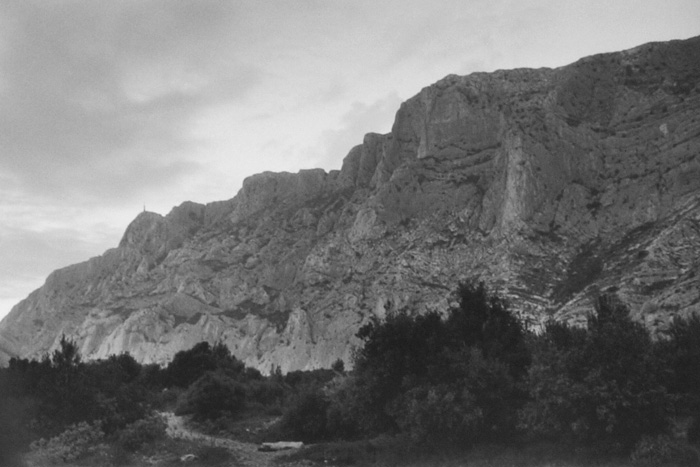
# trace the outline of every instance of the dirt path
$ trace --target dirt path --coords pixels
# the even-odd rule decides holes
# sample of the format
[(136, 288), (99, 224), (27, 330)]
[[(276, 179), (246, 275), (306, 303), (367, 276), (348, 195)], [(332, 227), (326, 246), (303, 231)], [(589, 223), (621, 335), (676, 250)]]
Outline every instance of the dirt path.
[(231, 439), (212, 436), (197, 432), (192, 430), (186, 426), (185, 419), (170, 412), (161, 413), (167, 423), (167, 434), (172, 438), (184, 439), (201, 442), (212, 446), (223, 447), (233, 452), (242, 467), (282, 467), (273, 461), (276, 458), (290, 451), (270, 452), (264, 452), (258, 451), (258, 446), (255, 444), (243, 442)]

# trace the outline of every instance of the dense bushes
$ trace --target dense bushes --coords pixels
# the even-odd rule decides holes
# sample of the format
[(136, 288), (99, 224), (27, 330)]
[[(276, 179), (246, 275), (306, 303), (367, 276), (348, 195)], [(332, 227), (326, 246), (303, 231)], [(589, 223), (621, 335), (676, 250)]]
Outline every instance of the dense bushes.
[(133, 452), (138, 450), (146, 444), (156, 441), (165, 437), (166, 433), (166, 424), (160, 415), (153, 415), (138, 420), (128, 425), (120, 431), (117, 437), (118, 445), (128, 452)]
[(147, 395), (144, 387), (137, 381), (141, 367), (130, 355), (113, 356), (106, 360), (88, 363), (82, 362), (74, 343), (63, 337), (57, 350), (40, 361), (12, 359), (4, 375), (6, 397), (12, 397), (27, 405), (26, 415), (32, 420), (34, 435), (42, 437), (51, 437), (63, 431), (67, 426), (85, 421), (101, 420), (103, 428), (108, 434), (146, 415), (145, 400)]
[(543, 334), (535, 339), (533, 363), (528, 374), (529, 401), (521, 412), (521, 425), (531, 435), (550, 439), (602, 444), (631, 448), (642, 435), (654, 435), (665, 430), (668, 412), (668, 397), (662, 382), (660, 361), (656, 358), (649, 333), (639, 324), (631, 321), (627, 309), (613, 298), (603, 297), (598, 300), (595, 314), (589, 316), (587, 329), (576, 329), (560, 323), (550, 323)]
[(176, 353), (173, 359), (166, 368), (166, 380), (169, 384), (185, 388), (192, 384), (206, 373), (217, 370), (225, 373), (234, 378), (244, 372), (245, 366), (231, 354), (229, 349), (222, 343), (217, 343), (213, 347), (207, 342), (200, 342), (190, 349)]
[(435, 312), (419, 315), (392, 314), (384, 322), (374, 321), (360, 329), (358, 336), (365, 341), (364, 347), (357, 352), (354, 371), (325, 392), (318, 388), (301, 395), (285, 414), (280, 428), (289, 435), (312, 440), (372, 435), (388, 432), (405, 432), (417, 441), (448, 442), (463, 445), (474, 442), (499, 440), (512, 436), (517, 424), (517, 410), (525, 402), (525, 393), (521, 384), (530, 361), (525, 332), (521, 325), (509, 312), (503, 301), (488, 294), (483, 285), (462, 285), (456, 293), (457, 305), (445, 320)]
[(86, 422), (81, 422), (67, 428), (67, 429), (58, 435), (47, 440), (42, 438), (32, 443), (31, 448), (35, 459), (44, 465), (48, 465), (60, 462), (68, 462), (76, 460), (86, 455), (90, 449), (95, 447), (95, 444), (104, 438), (104, 434), (100, 423), (96, 423), (90, 424)]
[(327, 413), (330, 402), (328, 398), (317, 388), (306, 387), (291, 402), (288, 409), (285, 412), (277, 428), (278, 433), (293, 437), (293, 439), (299, 440), (305, 442), (316, 442), (329, 439), (331, 433), (328, 429), (328, 422)]
[(697, 466), (700, 462), (700, 456), (697, 451), (682, 440), (678, 439), (674, 439), (666, 435), (649, 436), (645, 435), (639, 440), (630, 454), (630, 458), (635, 465), (642, 467), (673, 466)]
[(245, 390), (242, 385), (221, 372), (207, 372), (190, 386), (179, 401), (176, 414), (192, 414), (196, 421), (215, 420), (224, 416), (229, 418), (238, 416), (245, 404)]
[(22, 449), (30, 440), (30, 433), (28, 433), (28, 428), (29, 421), (32, 417), (30, 404), (23, 398), (15, 394), (10, 391), (10, 385), (7, 380), (8, 372), (0, 368), (0, 466), (11, 466), (20, 465), (19, 456)]
[(667, 388), (672, 393), (678, 395), (679, 406), (693, 413), (700, 415), (700, 316), (692, 315), (687, 319), (676, 318), (672, 321), (671, 325), (665, 334), (665, 338), (659, 342), (657, 352), (662, 363), (667, 370)]
[(358, 352), (355, 370), (355, 381), (361, 393), (362, 430), (367, 433), (391, 430), (409, 432), (416, 440), (449, 440), (463, 444), (484, 440), (498, 440), (513, 434), (516, 424), (515, 413), (524, 401), (524, 393), (519, 383), (525, 375), (530, 359), (526, 341), (526, 334), (520, 323), (509, 312), (505, 302), (488, 294), (483, 285), (461, 285), (456, 294), (458, 304), (445, 320), (435, 313), (415, 316), (391, 315), (382, 323), (372, 323), (361, 329), (358, 335), (365, 340), (365, 347)]
[(540, 335), (526, 332), (501, 299), (488, 294), (483, 286), (462, 285), (456, 294), (458, 304), (445, 319), (434, 313), (412, 315), (396, 314), (364, 326), (357, 335), (366, 343), (356, 354), (354, 372), (325, 383), (318, 382), (299, 394), (285, 413), (276, 435), (312, 441), (355, 438), (383, 433), (404, 433), (419, 442), (448, 443), (459, 446), (485, 442), (511, 442), (518, 439), (599, 446), (617, 452), (636, 448), (640, 457), (655, 445), (648, 440), (663, 440), (672, 416), (696, 416), (687, 434), (691, 440), (697, 430), (700, 395), (700, 319), (676, 320), (664, 338), (653, 340), (646, 328), (630, 319), (628, 309), (613, 296), (599, 298), (585, 328), (572, 327), (564, 323), (550, 322)]

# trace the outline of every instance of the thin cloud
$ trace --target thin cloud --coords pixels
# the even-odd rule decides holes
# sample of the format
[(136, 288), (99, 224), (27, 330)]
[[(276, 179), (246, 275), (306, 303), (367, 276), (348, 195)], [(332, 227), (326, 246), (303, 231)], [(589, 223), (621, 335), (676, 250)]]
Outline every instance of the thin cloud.
[[(232, 17), (232, 10), (222, 2), (114, 2), (107, 4), (92, 2), (60, 2), (53, 4), (24, 2), (20, 4), (4, 4), (5, 25), (9, 26), (2, 35), (0, 62), (3, 80), (0, 90), (0, 169), (14, 176), (27, 190), (69, 196), (122, 184), (127, 177), (130, 192), (152, 188), (155, 182), (174, 183), (197, 166), (188, 158), (198, 143), (187, 131), (189, 120), (206, 106), (240, 98), (256, 86), (260, 73), (251, 65), (237, 63), (234, 57), (228, 57), (217, 44), (218, 35)], [(129, 155), (121, 170), (99, 171), (102, 166), (117, 166)], [(166, 169), (162, 177), (143, 177), (144, 173), (152, 175), (160, 169)], [(98, 169), (97, 174), (85, 175), (93, 167)], [(127, 169), (135, 176), (124, 177)]]
[(353, 147), (363, 142), (364, 135), (371, 132), (388, 133), (394, 121), (395, 114), (399, 107), (402, 100), (395, 92), (369, 104), (358, 102), (352, 103), (352, 108), (343, 115), (340, 128), (332, 130), (327, 130), (322, 133), (321, 144), (315, 149), (308, 152), (316, 155), (316, 159), (312, 161), (317, 167), (332, 168), (339, 168), (339, 163)]
[(36, 229), (29, 227), (16, 228), (4, 226), (0, 230), (0, 247), (5, 252), (21, 252), (21, 254), (2, 254), (2, 262), (0, 266), (0, 303), (9, 300), (17, 301), (18, 293), (27, 294), (43, 282), (51, 271), (71, 264), (83, 261), (94, 255), (94, 251), (98, 248), (102, 250), (116, 246), (109, 242), (113, 232), (106, 232), (101, 235), (93, 235), (89, 238), (84, 238), (84, 232), (77, 229), (57, 228), (48, 228)]

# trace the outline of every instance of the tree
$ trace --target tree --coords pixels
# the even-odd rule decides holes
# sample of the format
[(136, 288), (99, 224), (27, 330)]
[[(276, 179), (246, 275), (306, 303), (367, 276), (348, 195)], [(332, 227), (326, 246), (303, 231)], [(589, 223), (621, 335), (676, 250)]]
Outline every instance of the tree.
[(219, 342), (212, 347), (209, 343), (205, 341), (197, 344), (188, 350), (177, 352), (167, 368), (166, 372), (171, 383), (176, 386), (183, 387), (187, 387), (207, 372), (214, 371), (220, 369), (224, 371), (230, 376), (234, 378), (243, 372), (245, 368), (243, 363), (238, 360), (231, 354), (229, 349), (224, 344)]
[(655, 354), (649, 333), (642, 325), (631, 321), (628, 310), (615, 296), (603, 296), (597, 300), (594, 314), (589, 315), (587, 328), (583, 330), (559, 323), (550, 323), (535, 343), (534, 360), (528, 375), (528, 386), (531, 399), (521, 413), (521, 425), (536, 436), (590, 443), (602, 443), (610, 447), (631, 448), (643, 434), (655, 434), (665, 429), (668, 399), (662, 381), (659, 361)]
[(62, 335), (59, 345), (60, 347), (54, 351), (51, 357), (51, 366), (66, 374), (68, 374), (81, 365), (81, 358), (77, 346), (74, 341), (67, 339), (65, 335)]
[(221, 372), (207, 372), (189, 387), (177, 409), (177, 413), (184, 414), (192, 413), (194, 420), (215, 420), (223, 416), (232, 417), (238, 416), (245, 404), (245, 390), (239, 383)]
[(663, 339), (658, 343), (659, 351), (669, 373), (668, 391), (680, 397), (681, 407), (688, 411), (700, 414), (700, 315), (694, 314), (686, 318), (676, 317), (672, 322)]
[(656, 345), (659, 357), (665, 370), (666, 385), (673, 403), (675, 415), (692, 416), (694, 419), (688, 433), (688, 439), (695, 442), (700, 441), (700, 315), (693, 314), (686, 318), (675, 317), (664, 336)]
[(484, 285), (461, 284), (456, 293), (458, 304), (444, 321), (436, 312), (410, 316), (403, 314), (390, 315), (384, 322), (374, 321), (361, 328), (357, 335), (366, 342), (356, 356), (354, 384), (357, 388), (349, 393), (359, 393), (364, 407), (357, 414), (366, 432), (376, 432), (398, 430), (410, 433), (417, 439), (448, 440), (461, 444), (483, 440), (493, 440), (513, 435), (515, 429), (518, 410), (525, 400), (525, 394), (519, 383), (526, 373), (531, 358), (525, 340), (527, 334), (520, 323), (509, 311), (504, 301), (487, 293)]

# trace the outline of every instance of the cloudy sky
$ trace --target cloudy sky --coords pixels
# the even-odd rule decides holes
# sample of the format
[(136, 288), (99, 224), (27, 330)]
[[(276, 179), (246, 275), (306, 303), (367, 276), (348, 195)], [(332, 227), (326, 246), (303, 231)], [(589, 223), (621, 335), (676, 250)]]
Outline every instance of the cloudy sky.
[(135, 1), (5, 0), (0, 2), (0, 316), (42, 283), (51, 270), (85, 260), (117, 245), (126, 226), (143, 208), (164, 214), (185, 200), (205, 202), (233, 198), (246, 176), (266, 170), (295, 172), (303, 168), (338, 169), (345, 154), (369, 131), (389, 132), (399, 103), (445, 75), (519, 67), (559, 67), (586, 55), (629, 48), (650, 41), (682, 39), (700, 34), (700, 0), (574, 0), (401, 0)]

